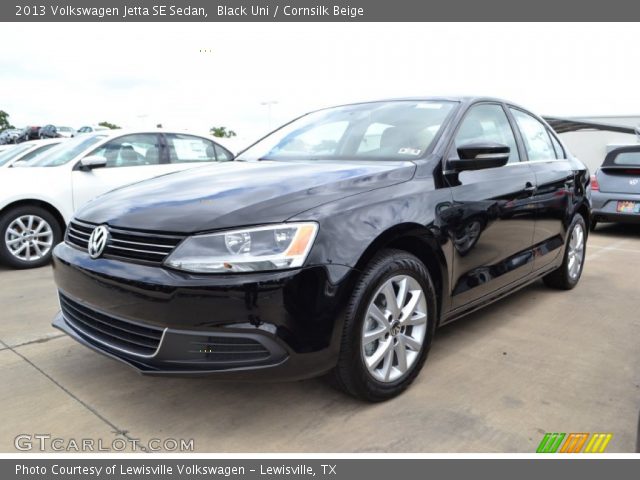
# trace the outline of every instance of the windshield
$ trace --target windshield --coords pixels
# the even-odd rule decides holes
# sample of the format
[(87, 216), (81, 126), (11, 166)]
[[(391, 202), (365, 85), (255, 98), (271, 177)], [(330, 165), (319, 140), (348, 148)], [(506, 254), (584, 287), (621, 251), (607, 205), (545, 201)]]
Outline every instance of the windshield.
[(17, 157), (21, 154), (26, 151), (32, 147), (32, 145), (23, 143), (15, 146), (10, 147), (9, 149), (0, 153), (0, 166), (4, 165)]
[(455, 102), (445, 101), (389, 101), (345, 106), (322, 110), (308, 114), (282, 127), (240, 154), (237, 159), (242, 161), (269, 160), (284, 161), (289, 160), (407, 160), (419, 158), (425, 154), (448, 115), (455, 106)]
[(42, 156), (52, 148), (59, 144), (57, 143), (50, 144), (39, 146), (31, 151), (25, 154), (21, 157), (19, 161), (20, 163), (25, 162), (34, 161)]
[(63, 165), (72, 160), (84, 151), (104, 139), (107, 135), (93, 135), (89, 136), (84, 136), (68, 140), (53, 147), (41, 156), (38, 156), (28, 163), (28, 166), (50, 167)]

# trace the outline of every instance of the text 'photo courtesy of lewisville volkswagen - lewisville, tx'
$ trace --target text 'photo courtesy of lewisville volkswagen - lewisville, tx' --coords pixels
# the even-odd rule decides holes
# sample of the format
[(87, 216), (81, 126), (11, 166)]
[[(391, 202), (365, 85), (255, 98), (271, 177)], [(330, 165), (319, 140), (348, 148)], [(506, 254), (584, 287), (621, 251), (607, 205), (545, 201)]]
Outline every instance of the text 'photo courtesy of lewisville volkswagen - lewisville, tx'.
[[(127, 5), (108, 0), (99, 5), (55, 4), (21, 5), (22, 14), (0, 7), (5, 46), (0, 63), (0, 362), (0, 478), (156, 476), (169, 479), (189, 476), (387, 478), (403, 470), (407, 479), (482, 474), (512, 479), (514, 466), (537, 477), (564, 473), (588, 478), (638, 465), (640, 417), (640, 103), (637, 96), (637, 24), (523, 23), (409, 23), (427, 17), (422, 7), (400, 0), (395, 9), (380, 3), (235, 2)], [(481, 19), (485, 6), (469, 6)]]

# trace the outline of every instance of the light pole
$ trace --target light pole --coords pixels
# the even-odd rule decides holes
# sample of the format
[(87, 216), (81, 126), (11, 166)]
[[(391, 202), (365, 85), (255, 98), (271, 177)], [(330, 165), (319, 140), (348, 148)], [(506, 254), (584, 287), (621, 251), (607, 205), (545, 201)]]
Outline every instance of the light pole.
[(268, 121), (268, 128), (269, 132), (271, 130), (272, 116), (272, 106), (278, 104), (278, 101), (274, 100), (270, 100), (268, 101), (264, 101), (260, 103), (260, 105), (265, 106), (267, 106)]

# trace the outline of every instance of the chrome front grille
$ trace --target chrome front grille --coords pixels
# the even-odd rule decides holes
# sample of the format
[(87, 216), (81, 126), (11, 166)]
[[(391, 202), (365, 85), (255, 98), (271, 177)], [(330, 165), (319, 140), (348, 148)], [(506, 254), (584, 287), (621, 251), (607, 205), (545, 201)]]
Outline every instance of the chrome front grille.
[[(104, 252), (103, 257), (116, 257), (152, 263), (161, 263), (184, 237), (182, 236), (141, 232), (125, 229), (109, 227), (110, 237)], [(99, 225), (77, 220), (72, 220), (68, 226), (66, 236), (66, 242), (86, 251), (91, 232)]]

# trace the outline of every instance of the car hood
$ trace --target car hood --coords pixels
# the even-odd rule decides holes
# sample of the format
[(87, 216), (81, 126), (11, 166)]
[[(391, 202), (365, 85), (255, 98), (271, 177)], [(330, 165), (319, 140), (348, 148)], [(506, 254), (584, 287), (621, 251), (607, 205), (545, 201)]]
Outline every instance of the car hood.
[(231, 162), (188, 170), (151, 179), (116, 190), (97, 198), (79, 211), (76, 216), (80, 220), (97, 223), (104, 223), (117, 227), (159, 231), (188, 233), (240, 226), (280, 222), (316, 206), (359, 193), (404, 182), (412, 178), (415, 168), (413, 162), (335, 162), (315, 161), (303, 163), (262, 161), (258, 162)]

